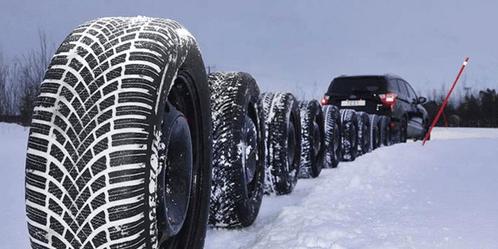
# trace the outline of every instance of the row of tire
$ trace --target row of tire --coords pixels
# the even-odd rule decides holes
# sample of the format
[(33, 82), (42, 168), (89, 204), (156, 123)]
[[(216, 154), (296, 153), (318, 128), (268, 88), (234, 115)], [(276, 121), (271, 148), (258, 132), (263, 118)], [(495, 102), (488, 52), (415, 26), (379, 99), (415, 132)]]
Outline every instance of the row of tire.
[(213, 145), (212, 184), (209, 223), (217, 227), (243, 227), (251, 225), (257, 216), (264, 194), (286, 195), (292, 192), (299, 178), (314, 178), (319, 176), (322, 168), (336, 168), (340, 161), (350, 161), (383, 145), (389, 145), (391, 140), (388, 118), (347, 109), (339, 109), (332, 105), (321, 106), (317, 100), (298, 101), (294, 95), (284, 92), (267, 92), (261, 94), (256, 81), (247, 73), (231, 72), (209, 74), (208, 79), (212, 97)]
[(318, 177), (322, 168), (337, 167), (340, 160), (351, 160), (389, 141), (387, 119), (347, 110), (339, 110), (333, 106), (322, 106), (316, 101), (298, 101), (291, 93), (261, 93), (255, 80), (247, 73), (215, 73), (207, 76), (199, 47), (194, 37), (179, 23), (168, 19), (141, 17), (113, 17), (93, 20), (79, 26), (68, 35), (57, 50), (47, 70), (35, 103), (28, 141), (25, 184), (26, 214), (32, 248), (170, 248), (202, 248), (208, 224), (217, 227), (243, 227), (251, 225), (257, 217), (264, 193), (280, 195), (292, 193), (299, 177)]

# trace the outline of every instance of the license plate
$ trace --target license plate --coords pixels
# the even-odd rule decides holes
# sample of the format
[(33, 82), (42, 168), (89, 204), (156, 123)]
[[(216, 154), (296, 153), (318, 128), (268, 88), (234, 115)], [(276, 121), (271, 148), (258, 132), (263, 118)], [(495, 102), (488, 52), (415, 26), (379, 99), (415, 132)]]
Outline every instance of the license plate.
[(344, 100), (342, 101), (341, 102), (341, 106), (364, 106), (366, 105), (366, 101), (364, 100)]

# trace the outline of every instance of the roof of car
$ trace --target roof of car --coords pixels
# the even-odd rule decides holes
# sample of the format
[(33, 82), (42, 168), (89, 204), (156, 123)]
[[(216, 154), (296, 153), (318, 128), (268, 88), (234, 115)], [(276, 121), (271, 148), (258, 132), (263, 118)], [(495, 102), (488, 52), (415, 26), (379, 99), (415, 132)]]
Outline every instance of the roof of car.
[(403, 79), (399, 76), (394, 74), (385, 74), (381, 75), (341, 75), (335, 78), (354, 78), (359, 77), (357, 78), (364, 77), (379, 77), (383, 78), (398, 79)]

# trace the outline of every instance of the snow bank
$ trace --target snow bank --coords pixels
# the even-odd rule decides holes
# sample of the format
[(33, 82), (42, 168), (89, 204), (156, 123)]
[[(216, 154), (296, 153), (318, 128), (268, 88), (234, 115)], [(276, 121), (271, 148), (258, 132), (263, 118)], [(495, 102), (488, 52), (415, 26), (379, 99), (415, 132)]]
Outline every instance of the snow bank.
[[(498, 229), (498, 201), (494, 190), (498, 188), (498, 169), (494, 156), (498, 151), (498, 139), (475, 139), (468, 138), (459, 140), (433, 140), (422, 146), (420, 142), (403, 144), (381, 148), (359, 158), (354, 162), (340, 164), (338, 169), (324, 169), (320, 178), (300, 181), (292, 196), (264, 198), (261, 214), (252, 227), (235, 231), (219, 230), (209, 230), (206, 248), (402, 248), (492, 248), (498, 244), (498, 238), (494, 235)], [(466, 129), (435, 129), (435, 138), (482, 137), (489, 133), (496, 134), (498, 130)]]
[(11, 249), (18, 249), (29, 248), (29, 240), (25, 216), (24, 186), (25, 166), (25, 156), (27, 145), (28, 129), (18, 125), (0, 123), (0, 219), (1, 223), (0, 230), (0, 248)]
[(431, 139), (457, 139), (478, 138), (498, 138), (498, 129), (490, 128), (434, 128), (432, 134)]
[[(498, 167), (496, 161), (498, 150), (498, 129), (445, 129), (437, 128), (434, 132), (433, 139), (424, 146), (416, 142), (380, 148), (349, 163), (341, 163), (337, 169), (324, 169), (318, 179), (301, 180), (290, 196), (265, 196), (260, 215), (252, 227), (237, 230), (209, 229), (206, 241), (206, 249), (225, 248), (235, 249), (256, 248), (456, 248), (495, 248), (498, 243), (498, 199), (495, 194), (498, 187)], [(0, 249), (29, 248), (24, 209), (24, 164), (28, 130), (16, 125), (0, 124), (0, 219), (2, 223), (0, 230)]]

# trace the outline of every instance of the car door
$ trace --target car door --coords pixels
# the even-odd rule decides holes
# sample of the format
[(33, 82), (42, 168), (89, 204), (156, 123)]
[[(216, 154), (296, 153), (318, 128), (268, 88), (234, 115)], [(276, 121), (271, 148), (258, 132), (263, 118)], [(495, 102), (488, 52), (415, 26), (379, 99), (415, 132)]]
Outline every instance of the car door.
[(408, 92), (406, 87), (404, 84), (403, 80), (399, 79), (397, 79), (397, 85), (399, 90), (398, 95), (398, 100), (397, 104), (398, 108), (397, 107), (395, 111), (396, 113), (396, 119), (401, 120), (401, 119), (405, 114), (409, 112), (411, 108), (411, 104), (409, 98)]
[(420, 111), (418, 107), (418, 98), (415, 92), (409, 83), (403, 80), (403, 82), (407, 92), (409, 105), (408, 110), (408, 117), (409, 115), (408, 124), (408, 128), (407, 132), (409, 137), (415, 137), (420, 136), (421, 132), (422, 134), (424, 130), (423, 124), (424, 120), (423, 119), (423, 115)]

